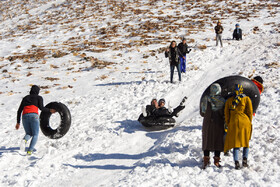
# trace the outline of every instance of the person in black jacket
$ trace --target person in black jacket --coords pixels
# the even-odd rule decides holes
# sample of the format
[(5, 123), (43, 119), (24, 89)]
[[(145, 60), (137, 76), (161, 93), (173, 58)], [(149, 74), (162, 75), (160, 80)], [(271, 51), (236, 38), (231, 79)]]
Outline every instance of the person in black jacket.
[(236, 27), (233, 33), (233, 41), (234, 39), (238, 40), (242, 40), (242, 31), (239, 24), (234, 25), (236, 26)]
[[(21, 103), (17, 112), (17, 120), (16, 129), (18, 130), (20, 126), (21, 113), (22, 115), (22, 120), (24, 128), (26, 135), (25, 134), (23, 141), (24, 147), (25, 149), (25, 145), (30, 138), (32, 138), (31, 142), (27, 151), (27, 154), (31, 155), (34, 150), (38, 137), (39, 131), (39, 122), (38, 109), (39, 109), (44, 112), (48, 112), (55, 113), (56, 111), (57, 110), (45, 108), (43, 104), (43, 99), (42, 97), (38, 95), (40, 90), (40, 89), (37, 85), (33, 85), (30, 91), (30, 94), (26, 96), (23, 98)], [(22, 149), (22, 144), (21, 147)]]
[(175, 67), (177, 68), (179, 79), (180, 82), (181, 80), (181, 73), (179, 61), (179, 56), (178, 49), (176, 45), (176, 42), (174, 41), (172, 41), (169, 47), (170, 48), (167, 48), (165, 52), (165, 57), (167, 58), (168, 56), (169, 60), (171, 73), (171, 83), (173, 83), (173, 76)]
[(187, 97), (184, 97), (179, 106), (177, 106), (172, 112), (172, 109), (167, 109), (165, 106), (165, 99), (160, 99), (158, 103), (159, 107), (154, 111), (154, 115), (157, 117), (171, 117), (175, 116), (178, 117), (180, 111), (182, 111), (185, 107), (185, 105), (184, 104), (187, 99)]
[(159, 109), (158, 108), (158, 104), (157, 99), (154, 98), (154, 100), (153, 98), (150, 105), (146, 105), (146, 107), (145, 109), (143, 106), (142, 111), (144, 117), (151, 116), (154, 114), (155, 110)]
[(214, 29), (215, 29), (216, 37), (216, 46), (218, 46), (218, 42), (220, 41), (221, 47), (223, 47), (222, 40), (222, 36), (223, 28), (221, 24), (221, 22), (222, 21), (218, 20), (217, 24)]
[(186, 54), (190, 52), (191, 50), (190, 48), (188, 51), (188, 45), (186, 43), (186, 38), (183, 38), (181, 43), (179, 43), (178, 48), (179, 55), (180, 61), (180, 68), (181, 72), (185, 73), (186, 71)]

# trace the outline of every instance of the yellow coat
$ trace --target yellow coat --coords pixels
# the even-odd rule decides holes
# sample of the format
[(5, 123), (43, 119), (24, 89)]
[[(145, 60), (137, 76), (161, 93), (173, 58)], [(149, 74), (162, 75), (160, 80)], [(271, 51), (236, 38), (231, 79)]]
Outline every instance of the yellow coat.
[(248, 147), (249, 147), (249, 140), (251, 139), (252, 129), (252, 123), (253, 111), (251, 99), (247, 96), (243, 97), (241, 100), (235, 109), (236, 110), (230, 110), (234, 97), (229, 98), (226, 102), (225, 107), (224, 114), (225, 112), (225, 120), (226, 124), (228, 127), (227, 133), (224, 145), (224, 150), (225, 152), (233, 148)]

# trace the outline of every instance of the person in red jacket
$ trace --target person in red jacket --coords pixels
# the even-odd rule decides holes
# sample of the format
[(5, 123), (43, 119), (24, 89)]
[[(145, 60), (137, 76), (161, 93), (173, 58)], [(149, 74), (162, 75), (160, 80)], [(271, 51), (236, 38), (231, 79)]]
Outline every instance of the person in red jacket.
[(254, 85), (255, 83), (258, 88), (261, 95), (261, 93), (262, 93), (264, 89), (263, 84), (263, 79), (259, 76), (254, 77), (253, 79), (251, 79), (254, 83)]
[(23, 139), (23, 144), (25, 145), (30, 138), (32, 138), (29, 147), (27, 151), (27, 154), (31, 155), (33, 151), (38, 139), (39, 129), (39, 116), (38, 109), (39, 109), (44, 112), (48, 112), (55, 113), (56, 111), (57, 110), (46, 108), (44, 107), (43, 102), (43, 98), (37, 94), (39, 94), (40, 89), (37, 85), (33, 85), (30, 91), (30, 94), (26, 96), (23, 98), (21, 103), (17, 112), (17, 120), (16, 129), (18, 130), (20, 126), (21, 113), (22, 115), (22, 120), (24, 128), (26, 134)]
[[(259, 76), (257, 76), (252, 79), (251, 80), (258, 88), (261, 96), (261, 92), (262, 93), (264, 89), (263, 84), (263, 79)], [(253, 113), (253, 116), (255, 116), (255, 113)]]

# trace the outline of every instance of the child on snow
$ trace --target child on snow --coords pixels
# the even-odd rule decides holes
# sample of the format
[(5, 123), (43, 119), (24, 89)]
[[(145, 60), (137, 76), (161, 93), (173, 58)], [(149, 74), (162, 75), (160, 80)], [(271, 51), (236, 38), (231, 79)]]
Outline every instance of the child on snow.
[(20, 126), (21, 112), (22, 114), (22, 120), (24, 128), (26, 135), (25, 135), (22, 143), (25, 149), (25, 145), (30, 138), (32, 138), (29, 147), (27, 151), (27, 154), (31, 155), (34, 150), (38, 137), (39, 131), (39, 123), (38, 109), (42, 110), (40, 111), (55, 113), (56, 111), (57, 110), (45, 108), (43, 104), (43, 99), (42, 97), (38, 95), (40, 90), (39, 86), (33, 85), (30, 91), (30, 94), (26, 96), (23, 98), (21, 103), (17, 112), (17, 120), (16, 129), (18, 130)]
[(242, 31), (239, 24), (236, 24), (235, 27), (236, 27), (233, 33), (233, 41), (234, 39), (238, 40), (242, 40)]

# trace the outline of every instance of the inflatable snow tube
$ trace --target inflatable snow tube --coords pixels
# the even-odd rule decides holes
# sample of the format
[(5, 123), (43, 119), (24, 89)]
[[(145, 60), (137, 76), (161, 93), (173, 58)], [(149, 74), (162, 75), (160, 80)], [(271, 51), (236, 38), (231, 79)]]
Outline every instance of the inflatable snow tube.
[(252, 102), (253, 108), (253, 112), (255, 113), (258, 107), (260, 100), (260, 95), (259, 91), (257, 87), (250, 79), (240, 76), (227, 76), (229, 77), (225, 77), (218, 80), (209, 85), (205, 91), (203, 93), (200, 99), (200, 114), (202, 117), (201, 106), (202, 98), (210, 93), (210, 87), (213, 83), (217, 83), (220, 84), (222, 91), (222, 96), (226, 99), (232, 96), (233, 96), (234, 92), (235, 84), (241, 84), (243, 87), (243, 91), (246, 96), (249, 96)]
[(169, 117), (158, 117), (152, 116), (144, 117), (143, 114), (141, 114), (138, 119), (138, 120), (143, 126), (148, 127), (166, 128), (174, 127), (176, 122), (174, 118), (167, 116)]
[(40, 128), (44, 135), (52, 139), (58, 139), (64, 136), (68, 131), (70, 127), (71, 123), (71, 115), (69, 110), (65, 104), (58, 102), (52, 102), (44, 106), (47, 108), (54, 109), (60, 114), (60, 118), (61, 118), (60, 124), (56, 129), (52, 129), (49, 123), (51, 114), (53, 113), (47, 112), (41, 112), (40, 117)]

